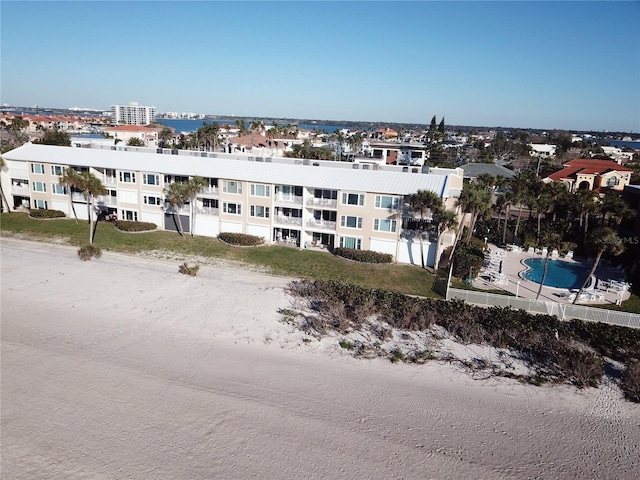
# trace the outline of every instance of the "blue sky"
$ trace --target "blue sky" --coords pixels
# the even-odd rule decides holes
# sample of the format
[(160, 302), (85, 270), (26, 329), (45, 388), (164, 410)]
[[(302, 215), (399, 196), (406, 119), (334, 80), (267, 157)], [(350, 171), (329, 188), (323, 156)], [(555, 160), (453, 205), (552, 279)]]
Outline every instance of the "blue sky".
[(1, 103), (24, 106), (107, 108), (132, 101), (155, 106), (159, 112), (172, 111), (244, 116), (268, 116), (293, 118), (428, 123), (434, 114), (450, 125), (496, 126), (551, 129), (629, 131), (640, 132), (640, 2), (400, 2), (396, 1), (322, 2), (15, 2), (1, 1)]

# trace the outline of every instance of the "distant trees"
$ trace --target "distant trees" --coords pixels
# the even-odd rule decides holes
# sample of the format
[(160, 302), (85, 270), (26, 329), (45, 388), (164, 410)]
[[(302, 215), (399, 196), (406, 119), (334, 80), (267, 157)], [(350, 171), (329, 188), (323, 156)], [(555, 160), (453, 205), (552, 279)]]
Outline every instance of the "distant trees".
[(132, 137), (127, 141), (127, 145), (130, 146), (142, 147), (145, 146), (144, 141), (138, 137)]
[(45, 128), (43, 135), (39, 140), (34, 140), (33, 144), (34, 143), (39, 144), (50, 145), (67, 146), (71, 146), (71, 139), (70, 134), (61, 130), (57, 129), (49, 129)]
[(170, 142), (173, 137), (173, 131), (171, 128), (167, 127), (163, 127), (161, 131), (159, 132), (158, 137), (160, 141), (160, 146), (163, 147), (170, 143)]
[(320, 160), (333, 160), (334, 153), (330, 148), (322, 147), (319, 148), (313, 147), (309, 140), (304, 140), (303, 144), (294, 144), (290, 152), (285, 152), (283, 156), (290, 158), (298, 158)]

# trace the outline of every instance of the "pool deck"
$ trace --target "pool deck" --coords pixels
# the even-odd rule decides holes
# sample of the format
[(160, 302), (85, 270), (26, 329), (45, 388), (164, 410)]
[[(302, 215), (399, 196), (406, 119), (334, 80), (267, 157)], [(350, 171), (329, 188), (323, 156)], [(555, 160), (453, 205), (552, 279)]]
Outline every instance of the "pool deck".
[[(527, 269), (523, 261), (530, 258), (545, 258), (539, 253), (529, 253), (525, 251), (510, 251), (503, 248), (499, 248), (493, 244), (489, 244), (489, 249), (493, 252), (499, 252), (503, 257), (502, 273), (506, 275), (506, 283), (500, 284), (492, 283), (489, 276), (483, 269), (473, 283), (474, 287), (485, 290), (502, 290), (524, 298), (535, 298), (539, 288), (539, 284), (520, 277), (520, 273)], [(610, 269), (602, 260), (594, 275), (597, 280), (593, 291), (599, 294), (602, 300), (588, 300), (584, 301), (578, 300), (577, 304), (586, 305), (598, 305), (615, 304), (629, 299), (630, 293), (627, 289), (620, 292), (608, 291), (601, 287), (602, 283), (611, 279), (618, 280), (624, 280), (624, 272)], [(539, 300), (551, 301), (565, 303), (572, 303), (568, 296), (573, 290), (543, 286)], [(583, 262), (568, 258), (560, 258), (564, 261), (582, 263), (588, 268)]]

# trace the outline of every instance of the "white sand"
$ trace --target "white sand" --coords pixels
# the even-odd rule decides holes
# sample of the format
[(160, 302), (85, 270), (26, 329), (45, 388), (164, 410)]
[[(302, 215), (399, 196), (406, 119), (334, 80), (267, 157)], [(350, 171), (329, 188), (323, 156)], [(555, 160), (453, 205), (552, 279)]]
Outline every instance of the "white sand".
[(619, 388), (609, 385), (581, 392), (569, 387), (532, 387), (505, 379), (475, 380), (449, 365), (394, 365), (385, 360), (356, 360), (324, 342), (302, 343), (304, 336), (278, 321), (277, 308), (289, 306), (282, 288), (288, 280), (248, 272), (202, 267), (197, 278), (177, 274), (178, 263), (105, 253), (99, 261), (80, 262), (73, 248), (2, 239), (1, 475), (3, 479), (199, 479), (428, 478), (441, 479), (560, 478), (636, 479), (640, 470), (640, 408), (621, 399)]

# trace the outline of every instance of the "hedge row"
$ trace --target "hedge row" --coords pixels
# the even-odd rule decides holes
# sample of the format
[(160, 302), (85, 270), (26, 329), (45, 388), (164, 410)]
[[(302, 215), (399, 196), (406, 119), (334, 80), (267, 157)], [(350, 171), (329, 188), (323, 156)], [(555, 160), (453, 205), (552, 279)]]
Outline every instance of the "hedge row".
[(30, 209), (29, 216), (33, 218), (57, 218), (66, 217), (65, 213), (59, 210), (43, 209)]
[(243, 246), (253, 246), (262, 245), (264, 242), (264, 238), (257, 236), (239, 233), (223, 232), (218, 235), (219, 239), (224, 242), (232, 245)]
[(117, 220), (115, 223), (116, 228), (123, 231), (128, 232), (137, 232), (154, 230), (158, 227), (156, 224), (148, 222), (141, 222), (131, 221)]
[(363, 263), (384, 264), (392, 263), (393, 259), (392, 255), (368, 250), (359, 250), (355, 249), (338, 247), (334, 249), (335, 255), (348, 259)]
[(306, 300), (307, 307), (321, 314), (307, 318), (308, 326), (317, 331), (331, 329), (343, 334), (359, 329), (372, 317), (386, 323), (392, 328), (421, 331), (435, 324), (440, 325), (464, 343), (488, 344), (498, 348), (509, 348), (520, 353), (523, 360), (535, 367), (537, 378), (559, 382), (567, 381), (581, 387), (598, 385), (604, 372), (604, 356), (610, 356), (627, 363), (623, 388), (628, 399), (636, 402), (640, 393), (640, 363), (636, 360), (640, 353), (640, 331), (623, 327), (575, 321), (566, 324), (551, 316), (530, 314), (522, 310), (495, 307), (489, 308), (476, 307), (460, 301), (447, 301), (411, 297), (397, 293), (333, 281), (317, 281), (303, 280), (291, 282), (287, 290), (291, 295)]

